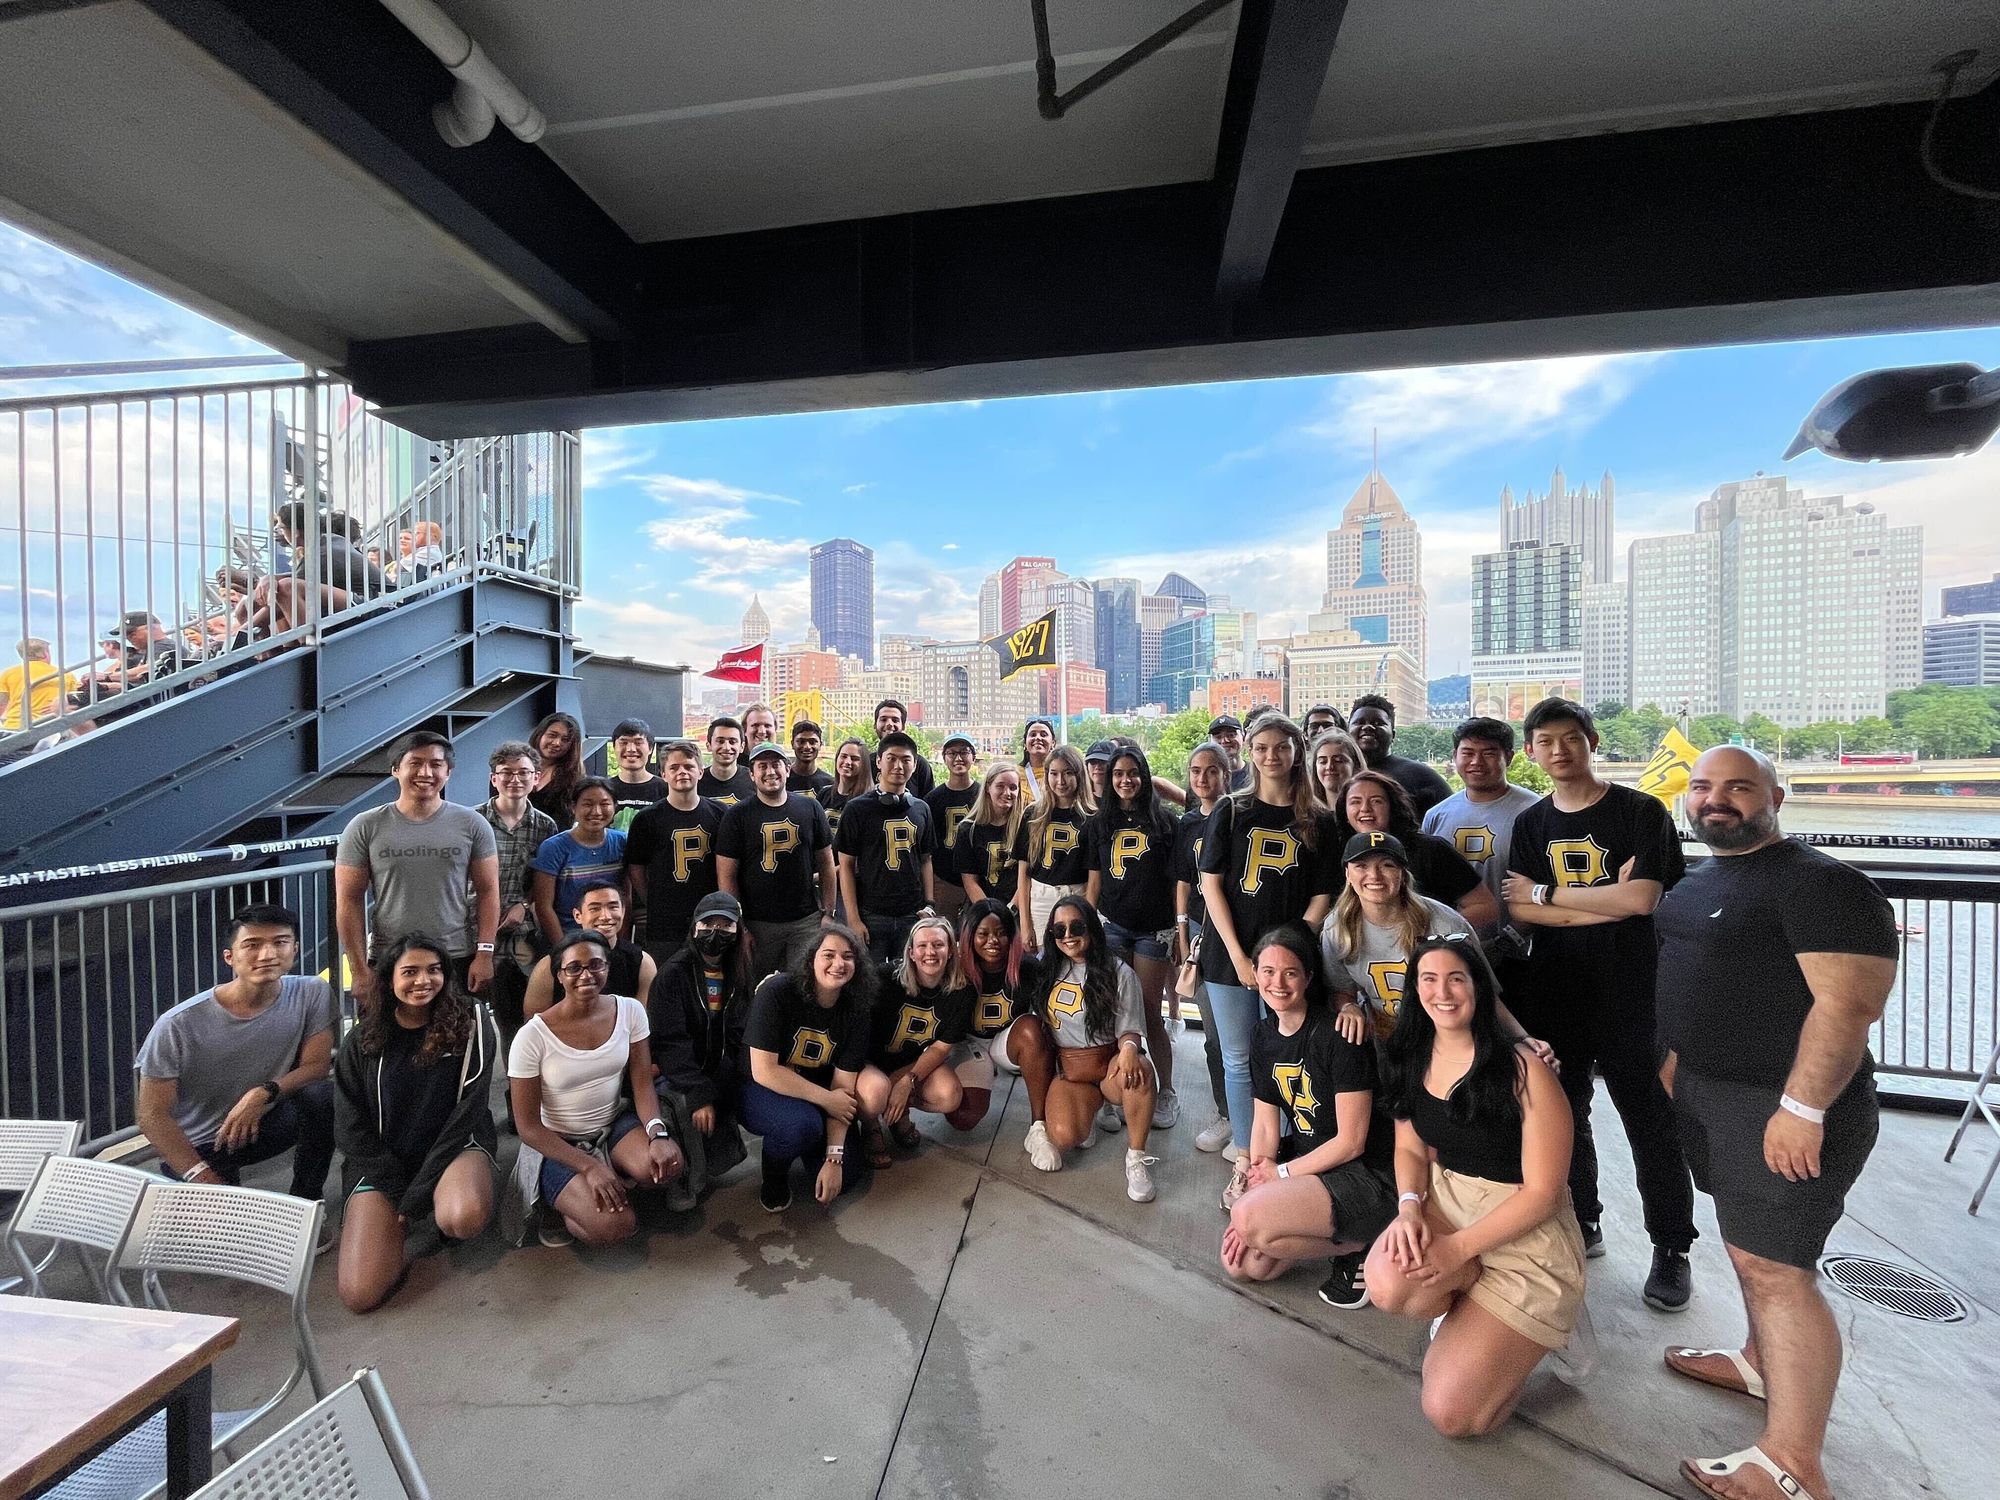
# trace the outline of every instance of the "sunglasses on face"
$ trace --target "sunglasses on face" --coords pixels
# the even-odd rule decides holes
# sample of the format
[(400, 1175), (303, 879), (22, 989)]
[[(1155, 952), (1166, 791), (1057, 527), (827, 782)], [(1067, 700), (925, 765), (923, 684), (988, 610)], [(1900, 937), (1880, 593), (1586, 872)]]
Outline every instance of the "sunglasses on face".
[(1052, 922), (1048, 928), (1049, 937), (1058, 941), (1062, 940), (1088, 937), (1089, 931), (1086, 923), (1079, 920), (1067, 922)]

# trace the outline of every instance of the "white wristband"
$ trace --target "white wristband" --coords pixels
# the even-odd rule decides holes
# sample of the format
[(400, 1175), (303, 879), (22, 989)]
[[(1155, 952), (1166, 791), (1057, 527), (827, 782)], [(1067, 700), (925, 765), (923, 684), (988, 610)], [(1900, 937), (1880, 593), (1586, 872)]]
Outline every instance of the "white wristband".
[(1422, 1206), (1426, 1200), (1426, 1195), (1422, 1193), (1405, 1191), (1399, 1195), (1398, 1204), (1399, 1210), (1402, 1203), (1415, 1203)]
[(1795, 1099), (1788, 1094), (1782, 1094), (1779, 1103), (1782, 1109), (1810, 1123), (1823, 1126), (1826, 1116), (1826, 1110), (1807, 1105)]
[(1289, 1163), (1279, 1163), (1276, 1168), (1276, 1176), (1280, 1179), (1289, 1179), (1290, 1175), (1289, 1167)]
[(1537, 884), (1532, 891), (1532, 903), (1545, 906), (1550, 904), (1552, 889), (1548, 884)]

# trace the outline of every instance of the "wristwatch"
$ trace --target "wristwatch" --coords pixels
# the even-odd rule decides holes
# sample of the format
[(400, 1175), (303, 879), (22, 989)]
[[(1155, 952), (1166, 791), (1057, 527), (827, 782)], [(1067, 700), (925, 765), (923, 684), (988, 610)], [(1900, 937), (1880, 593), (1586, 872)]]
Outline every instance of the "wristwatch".
[(267, 1104), (276, 1102), (281, 1096), (283, 1090), (276, 1081), (268, 1080), (260, 1085), (266, 1095)]
[(655, 1119), (647, 1123), (646, 1132), (648, 1141), (671, 1138), (670, 1130), (663, 1120)]

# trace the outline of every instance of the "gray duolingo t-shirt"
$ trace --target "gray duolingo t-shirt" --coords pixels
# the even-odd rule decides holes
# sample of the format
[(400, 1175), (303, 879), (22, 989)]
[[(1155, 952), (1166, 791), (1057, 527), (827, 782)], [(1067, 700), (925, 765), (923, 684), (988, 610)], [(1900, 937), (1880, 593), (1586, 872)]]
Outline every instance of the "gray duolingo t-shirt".
[(257, 1015), (246, 1018), (233, 1015), (214, 1000), (214, 990), (207, 990), (172, 1008), (157, 1019), (134, 1063), (141, 1078), (176, 1081), (175, 1120), (197, 1148), (210, 1147), (229, 1112), (250, 1089), (296, 1068), (303, 1043), (312, 1035), (332, 1028), (335, 995), (328, 981), (314, 977), (289, 975), (282, 977), (278, 999)]
[(429, 820), (411, 820), (392, 803), (357, 815), (342, 833), (336, 855), (337, 865), (369, 870), (374, 899), (369, 941), (371, 958), (399, 937), (420, 932), (449, 946), (451, 958), (469, 955), (476, 945), (469, 871), (473, 860), (498, 856), (492, 826), (477, 810), (446, 802)]

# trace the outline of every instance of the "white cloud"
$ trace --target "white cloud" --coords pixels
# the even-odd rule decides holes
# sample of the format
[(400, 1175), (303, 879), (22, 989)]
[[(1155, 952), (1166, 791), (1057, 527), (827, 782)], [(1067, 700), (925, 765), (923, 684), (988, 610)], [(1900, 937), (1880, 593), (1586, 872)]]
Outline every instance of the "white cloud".
[(862, 493), (874, 487), (873, 482), (863, 482), (842, 486), (842, 493), (850, 495)]
[(943, 544), (940, 550), (947, 551), (955, 551), (959, 549), (959, 544), (955, 542), (948, 542)]

